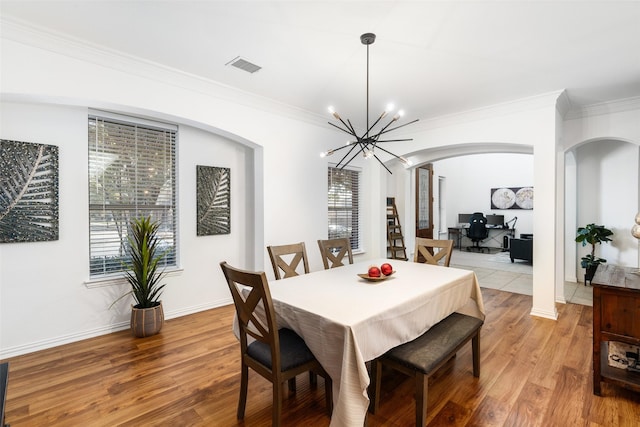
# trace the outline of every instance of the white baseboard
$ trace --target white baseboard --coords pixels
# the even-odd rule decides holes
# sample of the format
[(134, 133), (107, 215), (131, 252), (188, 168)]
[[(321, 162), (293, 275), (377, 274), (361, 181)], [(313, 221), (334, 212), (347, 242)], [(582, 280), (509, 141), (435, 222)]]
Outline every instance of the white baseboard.
[[(3, 348), (0, 352), (0, 359), (5, 359), (22, 355), (63, 345), (127, 329), (130, 325), (129, 321), (124, 321), (72, 334), (64, 335), (31, 343), (21, 345), (7, 348)], [(165, 312), (165, 319), (172, 319), (223, 306), (231, 304), (233, 299), (229, 298), (210, 303), (193, 306), (168, 312)]]

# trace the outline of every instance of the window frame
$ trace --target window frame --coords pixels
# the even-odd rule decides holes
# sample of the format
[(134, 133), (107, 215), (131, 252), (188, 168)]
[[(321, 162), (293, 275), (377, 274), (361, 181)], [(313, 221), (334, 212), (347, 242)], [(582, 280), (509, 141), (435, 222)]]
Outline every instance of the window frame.
[[(88, 287), (105, 286), (124, 283), (123, 268), (119, 265), (126, 257), (124, 250), (130, 218), (149, 214), (160, 221), (166, 237), (161, 239), (167, 247), (162, 267), (167, 272), (179, 271), (178, 206), (178, 161), (177, 157), (178, 137), (178, 126), (151, 120), (94, 110), (89, 110), (87, 121), (88, 174), (89, 260), (88, 258), (89, 278), (85, 283)], [(118, 167), (118, 182), (107, 189), (118, 189), (113, 197), (105, 195), (110, 191), (94, 190), (101, 177), (104, 184), (106, 167), (99, 157), (91, 158), (95, 152), (107, 157), (111, 156), (113, 163)], [(113, 149), (106, 146), (104, 137), (105, 125), (108, 131), (120, 131), (113, 139), (119, 144)], [(162, 170), (147, 180), (142, 178), (147, 166), (162, 166)], [(100, 223), (110, 236), (101, 240), (96, 224)], [(152, 188), (155, 196), (145, 200), (145, 193), (142, 189)], [(148, 146), (156, 140), (163, 145), (159, 151)], [(150, 156), (159, 154), (163, 156), (162, 160), (156, 161)], [(129, 154), (133, 153), (128, 159), (122, 154)], [(96, 262), (96, 255), (103, 260)], [(116, 213), (123, 215), (118, 219)], [(114, 198), (119, 199), (113, 204)]]
[[(348, 237), (350, 241), (352, 252), (357, 253), (362, 252), (361, 246), (362, 238), (362, 230), (361, 211), (360, 207), (362, 204), (362, 169), (355, 167), (351, 167), (337, 168), (335, 164), (329, 164), (327, 170), (327, 204), (328, 224), (327, 233), (329, 239), (344, 237)], [(332, 195), (331, 191), (332, 173), (345, 172), (354, 174), (356, 178), (355, 182), (357, 190), (356, 194), (351, 196), (351, 207), (332, 206)], [(345, 227), (344, 220), (351, 223), (346, 225), (347, 229), (351, 226), (350, 235), (346, 236), (336, 231), (330, 230), (334, 225), (336, 229), (340, 226)], [(351, 215), (345, 215), (342, 225), (337, 217), (335, 222), (332, 219), (338, 211), (350, 211)], [(351, 181), (353, 185), (353, 179)]]

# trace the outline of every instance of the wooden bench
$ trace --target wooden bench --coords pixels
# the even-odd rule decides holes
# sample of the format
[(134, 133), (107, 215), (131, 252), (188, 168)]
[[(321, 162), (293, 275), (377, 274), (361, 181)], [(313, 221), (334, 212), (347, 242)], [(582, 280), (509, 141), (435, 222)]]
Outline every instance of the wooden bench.
[(472, 341), (473, 361), (473, 375), (478, 378), (480, 374), (480, 330), (484, 322), (477, 318), (457, 313), (453, 313), (413, 341), (406, 343), (392, 349), (379, 358), (373, 361), (371, 365), (370, 406), (369, 411), (375, 414), (379, 406), (382, 365), (386, 365), (415, 378), (416, 420), (416, 426), (425, 426), (427, 410), (427, 400), (428, 378), (448, 361), (455, 356), (458, 350), (470, 340)]
[(0, 426), (5, 426), (5, 407), (6, 397), (8, 382), (9, 366), (8, 362), (0, 363)]

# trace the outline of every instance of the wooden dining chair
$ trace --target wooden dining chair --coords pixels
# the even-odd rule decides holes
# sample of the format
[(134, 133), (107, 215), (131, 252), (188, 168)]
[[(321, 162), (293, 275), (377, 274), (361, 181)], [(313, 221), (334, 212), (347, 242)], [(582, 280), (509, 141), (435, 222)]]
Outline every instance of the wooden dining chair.
[(323, 261), (324, 269), (328, 269), (338, 267), (344, 265), (343, 261), (345, 257), (348, 257), (349, 264), (353, 264), (353, 256), (350, 241), (348, 238), (336, 238), (338, 239), (318, 240), (318, 244), (320, 249), (321, 255)]
[[(295, 384), (295, 377), (307, 371), (316, 373), (324, 378), (326, 403), (329, 416), (333, 410), (332, 382), (329, 376), (307, 346), (302, 338), (293, 331), (286, 328), (277, 329), (275, 312), (265, 272), (254, 272), (237, 269), (222, 261), (220, 264), (232, 295), (238, 320), (241, 355), (241, 373), (240, 394), (236, 418), (243, 419), (245, 411), (249, 376), (248, 369), (250, 368), (271, 382), (273, 391), (272, 426), (281, 426), (282, 394), (284, 383)], [(256, 340), (249, 344), (249, 338)]]
[[(267, 246), (267, 248), (276, 279), (278, 280), (303, 274), (309, 273), (309, 269), (308, 260), (305, 247), (304, 242), (299, 243), (275, 246)], [(299, 271), (302, 265), (303, 270)]]
[(454, 240), (439, 240), (416, 237), (414, 256), (414, 262), (419, 262), (449, 267), (453, 248)]

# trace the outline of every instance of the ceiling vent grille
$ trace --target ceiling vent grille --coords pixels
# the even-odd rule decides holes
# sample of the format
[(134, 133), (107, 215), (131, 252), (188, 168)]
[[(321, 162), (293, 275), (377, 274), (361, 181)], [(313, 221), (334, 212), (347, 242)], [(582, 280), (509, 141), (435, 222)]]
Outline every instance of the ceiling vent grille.
[(232, 60), (225, 65), (230, 65), (250, 73), (254, 73), (260, 70), (262, 67), (252, 63), (238, 56)]

